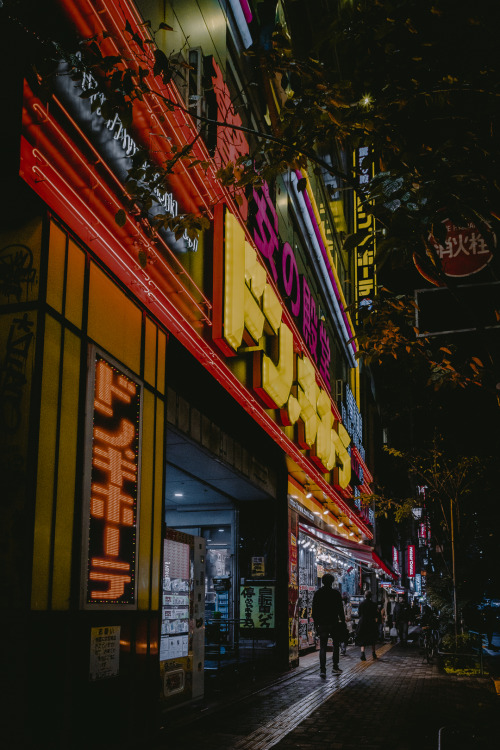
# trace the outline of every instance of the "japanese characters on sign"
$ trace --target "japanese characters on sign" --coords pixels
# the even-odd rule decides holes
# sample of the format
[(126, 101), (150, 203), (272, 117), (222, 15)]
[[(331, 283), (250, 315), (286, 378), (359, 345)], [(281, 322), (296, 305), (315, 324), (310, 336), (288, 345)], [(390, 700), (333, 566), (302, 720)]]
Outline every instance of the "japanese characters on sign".
[(298, 320), (304, 340), (313, 360), (326, 383), (330, 387), (331, 344), (324, 321), (320, 319), (319, 306), (312, 294), (308, 282), (304, 275), (299, 274), (298, 265), (294, 250), (288, 242), (282, 243), (279, 238), (278, 217), (267, 183), (261, 188), (253, 191), (255, 209), (253, 236), (257, 248), (266, 262), (274, 280), (283, 291), (288, 303), (292, 316)]
[[(303, 450), (309, 450), (309, 458), (323, 473), (332, 472), (332, 484), (345, 489), (351, 480), (351, 463), (348, 449), (350, 438), (344, 426), (335, 414), (330, 394), (318, 385), (315, 368), (310, 358), (295, 351), (293, 333), (284, 318), (282, 305), (272, 286), (267, 283), (266, 271), (258, 260), (255, 250), (246, 240), (243, 228), (230, 211), (221, 212), (215, 218), (217, 240), (214, 244), (214, 267), (217, 278), (222, 278), (221, 296), (214, 294), (214, 315), (213, 338), (225, 355), (235, 356), (244, 344), (260, 344), (253, 347), (252, 388), (268, 408), (278, 410), (279, 418), (284, 426), (296, 425), (295, 441)], [(275, 358), (269, 355), (275, 349)]]
[[(242, 131), (238, 129), (242, 127), (242, 119), (234, 110), (229, 89), (223, 78), (222, 71), (213, 57), (210, 58), (212, 63), (211, 78), (217, 109), (216, 116), (217, 122), (227, 124), (217, 126), (217, 143), (214, 158), (216, 164), (219, 169), (230, 163), (236, 164), (237, 159), (249, 153), (249, 145)], [(239, 211), (245, 221), (248, 215), (248, 201), (243, 189), (237, 192), (240, 200)]]
[(95, 681), (119, 675), (120, 628), (120, 626), (110, 626), (108, 627), (99, 627), (91, 629), (90, 661), (89, 670), (89, 680)]
[(275, 622), (275, 587), (264, 584), (248, 584), (240, 587), (240, 597), (241, 627), (245, 628), (264, 629), (274, 628)]
[(90, 473), (90, 495), (83, 522), (88, 524), (88, 542), (84, 551), (85, 598), (84, 607), (90, 608), (105, 605), (112, 605), (134, 607), (136, 600), (136, 567), (138, 492), (140, 450), (141, 387), (123, 372), (96, 352), (94, 358), (95, 372), (92, 403), (92, 451), (85, 470)]
[[(363, 428), (362, 417), (354, 395), (351, 390), (348, 384), (345, 384), (345, 403), (341, 402), (341, 411), (343, 423), (352, 439), (352, 442), (357, 449), (363, 461), (365, 457), (365, 451), (363, 445)], [(363, 484), (362, 468), (359, 484)]]
[(407, 550), (407, 577), (415, 577), (415, 545), (408, 545)]
[(189, 544), (169, 538), (164, 540), (162, 589), (162, 608), (160, 654), (160, 661), (187, 656), (189, 651), (190, 590), (190, 549)]
[(392, 566), (395, 573), (400, 574), (400, 563), (399, 565), (400, 555), (399, 550), (394, 545), (392, 548)]
[[(356, 274), (356, 284), (357, 300), (373, 297), (376, 292), (376, 279), (375, 256), (376, 245), (375, 240), (375, 221), (372, 214), (368, 212), (362, 200), (363, 194), (361, 190), (355, 195), (355, 232), (367, 231), (366, 237), (358, 244), (357, 251)], [(371, 177), (373, 168), (368, 147), (359, 147), (355, 153), (355, 167), (358, 173), (358, 182), (361, 189), (368, 185)]]
[(439, 257), (445, 274), (452, 277), (464, 277), (479, 272), (492, 260), (493, 255), (480, 231), (473, 223), (469, 223), (464, 227), (457, 227), (447, 218), (443, 223), (446, 229), (446, 237), (442, 244), (431, 234), (429, 240)]
[[(124, 181), (128, 178), (128, 171), (132, 166), (132, 158), (139, 152), (140, 146), (123, 124), (117, 113), (110, 120), (104, 116), (102, 110), (105, 100), (105, 95), (99, 91), (97, 81), (89, 71), (83, 73), (81, 82), (73, 81), (65, 66), (61, 64), (60, 75), (56, 76), (55, 84), (57, 92), (84, 131), (119, 178)], [(155, 206), (151, 208), (151, 213), (164, 212), (174, 217), (179, 214), (179, 205), (173, 194), (154, 186), (152, 193), (155, 199)], [(172, 233), (167, 233), (170, 245), (179, 251), (189, 250), (194, 252), (198, 251), (198, 239), (191, 239), (185, 231), (177, 243)]]

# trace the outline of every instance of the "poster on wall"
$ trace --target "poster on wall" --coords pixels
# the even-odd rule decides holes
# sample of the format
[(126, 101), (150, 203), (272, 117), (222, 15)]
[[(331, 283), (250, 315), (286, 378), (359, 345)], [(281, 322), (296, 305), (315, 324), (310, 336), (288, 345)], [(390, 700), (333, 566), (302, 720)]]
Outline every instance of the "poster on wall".
[(119, 671), (120, 631), (120, 626), (108, 626), (106, 627), (97, 627), (91, 629), (90, 661), (89, 668), (89, 677), (90, 681), (95, 681), (109, 678), (118, 675)]
[(240, 598), (241, 628), (267, 629), (274, 628), (275, 624), (275, 586), (264, 584), (257, 584), (253, 583), (244, 585), (240, 587)]
[(298, 580), (298, 556), (297, 549), (298, 527), (298, 516), (297, 512), (289, 507), (288, 510), (288, 542), (289, 564), (288, 603), (288, 628), (289, 650), (289, 665), (293, 666), (298, 663), (299, 649), (298, 598), (299, 597)]
[(136, 608), (136, 570), (138, 531), (138, 510), (139, 502), (142, 387), (125, 369), (92, 347), (90, 354), (90, 372), (87, 405), (87, 449), (84, 467), (85, 497), (83, 516), (82, 604), (85, 609)]
[(163, 561), (161, 636), (160, 645), (160, 661), (168, 660), (188, 656), (189, 650), (190, 583), (190, 544), (168, 538), (164, 540)]

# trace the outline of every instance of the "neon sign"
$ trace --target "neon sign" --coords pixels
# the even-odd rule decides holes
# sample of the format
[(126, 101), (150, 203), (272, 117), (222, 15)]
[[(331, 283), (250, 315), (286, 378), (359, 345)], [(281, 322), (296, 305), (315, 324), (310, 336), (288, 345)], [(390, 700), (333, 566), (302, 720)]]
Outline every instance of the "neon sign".
[(214, 264), (215, 271), (213, 336), (216, 343), (226, 356), (245, 355), (245, 348), (252, 354), (252, 387), (266, 407), (278, 410), (282, 426), (296, 426), (294, 439), (301, 449), (308, 450), (310, 460), (324, 473), (332, 472), (332, 483), (344, 489), (349, 485), (351, 477), (351, 461), (348, 449), (350, 438), (343, 424), (336, 418), (329, 393), (318, 385), (314, 364), (306, 355), (295, 352), (293, 334), (283, 317), (283, 310), (280, 300), (267, 280), (266, 271), (258, 260), (255, 250), (245, 239), (244, 231), (235, 216), (222, 208), (215, 213)]
[(283, 290), (286, 297), (289, 301), (289, 309), (294, 317), (301, 319), (303, 337), (311, 356), (326, 383), (330, 388), (330, 373), (331, 351), (330, 341), (324, 322), (320, 320), (319, 307), (312, 294), (306, 278), (299, 272), (294, 250), (289, 242), (281, 243), (279, 238), (278, 215), (272, 201), (267, 183), (261, 188), (253, 191), (255, 209), (253, 236), (257, 248), (267, 263), (274, 280)]
[(393, 566), (394, 572), (398, 574), (399, 576), (400, 570), (399, 562), (400, 558), (400, 554), (398, 549), (394, 546), (392, 548), (392, 556)]
[[(218, 122), (226, 123), (227, 127), (218, 125), (217, 130), (217, 142), (214, 160), (219, 169), (231, 162), (235, 165), (238, 158), (249, 153), (249, 145), (242, 131), (238, 130), (231, 126), (241, 127), (243, 123), (240, 116), (234, 110), (229, 89), (223, 78), (222, 71), (212, 56), (212, 64), (211, 79), (216, 102), (217, 112), (216, 118)], [(245, 221), (248, 215), (248, 202), (244, 189), (237, 190), (240, 201), (239, 212)]]
[(407, 548), (407, 577), (415, 577), (415, 546), (410, 544)]
[[(102, 106), (106, 100), (104, 94), (98, 91), (96, 79), (89, 73), (84, 71), (79, 86), (82, 94), (78, 94), (74, 83), (62, 64), (60, 73), (55, 80), (58, 92), (72, 111), (79, 123), (85, 127), (89, 138), (98, 146), (99, 150), (113, 166), (114, 173), (124, 182), (128, 177), (128, 171), (132, 164), (131, 159), (138, 152), (140, 147), (123, 124), (116, 113), (111, 120), (102, 115)], [(172, 193), (162, 191), (157, 187), (153, 187), (152, 192), (158, 205), (150, 210), (152, 215), (162, 209), (173, 217), (179, 215), (179, 206)], [(185, 231), (178, 243), (172, 232), (165, 231), (165, 237), (172, 248), (180, 252), (187, 250), (196, 252), (198, 248), (198, 239), (192, 240)]]
[[(355, 222), (355, 233), (366, 229), (367, 235), (357, 246), (356, 280), (357, 300), (374, 296), (377, 288), (376, 279), (375, 254), (376, 249), (375, 238), (375, 221), (373, 215), (368, 212), (359, 195), (356, 193), (354, 214)], [(368, 147), (360, 147), (355, 154), (355, 167), (359, 174), (358, 180), (360, 187), (369, 183), (373, 166), (366, 167), (370, 155)]]
[(86, 463), (86, 473), (90, 474), (90, 489), (84, 517), (84, 533), (87, 537), (84, 546), (84, 607), (115, 605), (134, 607), (136, 600), (136, 564), (138, 501), (139, 494), (141, 389), (137, 383), (99, 354), (95, 352), (93, 362), (93, 388), (91, 394), (92, 436), (92, 449)]

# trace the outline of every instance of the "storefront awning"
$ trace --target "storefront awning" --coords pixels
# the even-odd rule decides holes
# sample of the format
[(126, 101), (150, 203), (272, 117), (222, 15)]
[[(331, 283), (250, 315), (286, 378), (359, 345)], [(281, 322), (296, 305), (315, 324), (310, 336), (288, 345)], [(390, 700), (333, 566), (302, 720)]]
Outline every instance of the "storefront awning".
[(398, 575), (392, 571), (384, 561), (373, 551), (372, 553), (374, 561), (381, 569), (395, 580), (398, 580)]
[(360, 562), (367, 563), (372, 563), (373, 561), (371, 548), (359, 544), (348, 540), (343, 537), (327, 532), (305, 524), (299, 524), (299, 530), (307, 534), (336, 548), (340, 552), (344, 551), (351, 557)]
[(299, 526), (299, 530), (317, 539), (335, 547), (341, 552), (344, 550), (351, 557), (360, 563), (373, 564), (392, 577), (397, 579), (397, 577), (374, 551), (371, 547), (354, 542), (337, 535), (316, 528), (302, 523)]

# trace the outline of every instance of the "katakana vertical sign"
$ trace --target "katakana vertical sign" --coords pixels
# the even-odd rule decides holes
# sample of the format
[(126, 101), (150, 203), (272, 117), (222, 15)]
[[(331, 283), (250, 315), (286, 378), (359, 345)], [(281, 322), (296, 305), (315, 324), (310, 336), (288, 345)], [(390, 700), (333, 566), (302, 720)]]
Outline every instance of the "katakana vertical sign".
[(375, 218), (368, 212), (366, 204), (363, 200), (363, 189), (367, 187), (373, 174), (373, 164), (368, 147), (360, 147), (354, 153), (354, 165), (358, 178), (359, 189), (355, 194), (354, 227), (355, 233), (366, 231), (366, 235), (357, 246), (356, 253), (356, 297), (358, 302), (364, 299), (372, 299), (376, 292), (376, 278), (375, 255), (376, 248), (375, 231)]
[(116, 607), (133, 609), (136, 605), (136, 555), (137, 551), (140, 460), (141, 386), (120, 368), (92, 349), (91, 373), (88, 397), (88, 446), (85, 464), (86, 489), (83, 522), (83, 608), (93, 609)]

